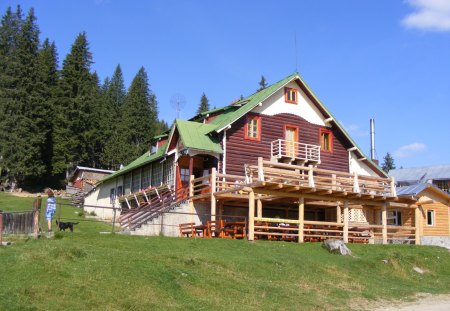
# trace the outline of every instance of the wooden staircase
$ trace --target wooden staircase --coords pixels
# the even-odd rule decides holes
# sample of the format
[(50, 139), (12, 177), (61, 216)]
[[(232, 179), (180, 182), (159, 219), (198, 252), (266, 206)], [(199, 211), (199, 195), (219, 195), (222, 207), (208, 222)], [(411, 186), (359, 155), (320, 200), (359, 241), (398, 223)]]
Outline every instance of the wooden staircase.
[(170, 187), (166, 185), (162, 185), (162, 186), (127, 196), (120, 199), (119, 201), (122, 205), (122, 211), (118, 221), (122, 231), (133, 231), (146, 224), (163, 213), (174, 209), (189, 198), (189, 188), (181, 188), (176, 191), (172, 191)]

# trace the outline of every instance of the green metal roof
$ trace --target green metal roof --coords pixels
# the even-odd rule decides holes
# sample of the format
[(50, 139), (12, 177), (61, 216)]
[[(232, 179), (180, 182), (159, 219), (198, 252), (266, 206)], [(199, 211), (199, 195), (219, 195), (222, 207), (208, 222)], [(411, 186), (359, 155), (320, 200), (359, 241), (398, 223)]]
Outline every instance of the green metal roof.
[(216, 153), (222, 153), (222, 149), (219, 142), (218, 138), (216, 136), (208, 135), (208, 133), (214, 131), (216, 125), (209, 124), (205, 124), (197, 122), (181, 120), (176, 120), (175, 125), (177, 129), (183, 144), (186, 148), (209, 151)]
[(164, 156), (167, 144), (167, 143), (158, 148), (158, 149), (155, 153), (151, 154), (149, 152), (145, 152), (144, 154), (127, 165), (121, 169), (112, 174), (107, 176), (100, 181), (100, 183), (107, 181), (113, 178), (117, 177), (137, 168), (142, 166), (155, 160)]
[(295, 73), (277, 82), (262, 90), (251, 95), (246, 98), (235, 103), (234, 106), (242, 105), (241, 107), (232, 113), (228, 113), (226, 117), (222, 118), (216, 122), (210, 122), (216, 125), (215, 131), (220, 132), (224, 128), (230, 124), (234, 122), (249, 112), (254, 108), (261, 102), (273, 94), (298, 76), (299, 78), (298, 73)]

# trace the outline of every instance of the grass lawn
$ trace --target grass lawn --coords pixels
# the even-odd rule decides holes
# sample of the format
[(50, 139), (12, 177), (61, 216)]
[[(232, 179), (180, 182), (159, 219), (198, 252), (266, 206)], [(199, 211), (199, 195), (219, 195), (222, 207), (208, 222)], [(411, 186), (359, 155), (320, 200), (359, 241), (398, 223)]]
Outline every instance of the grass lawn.
[(33, 197), (17, 197), (8, 193), (2, 192), (0, 192), (0, 210), (7, 211), (21, 211), (25, 210), (30, 211), (34, 208), (32, 205), (35, 198)]
[[(401, 245), (349, 245), (356, 257), (344, 257), (330, 254), (323, 249), (320, 244), (308, 243), (303, 244), (280, 242), (204, 239), (190, 239), (98, 234), (111, 229), (111, 225), (95, 222), (85, 222), (80, 217), (80, 224), (76, 225), (75, 232), (56, 233), (55, 237), (48, 239), (44, 237), (38, 240), (20, 239), (12, 246), (0, 247), (1, 280), (0, 285), (0, 310), (352, 310), (360, 310), (377, 299), (401, 299), (419, 292), (436, 293), (450, 293), (450, 253), (442, 248)], [(77, 212), (76, 208), (63, 208), (62, 215), (67, 217)], [(427, 271), (423, 275), (413, 271), (416, 266)]]

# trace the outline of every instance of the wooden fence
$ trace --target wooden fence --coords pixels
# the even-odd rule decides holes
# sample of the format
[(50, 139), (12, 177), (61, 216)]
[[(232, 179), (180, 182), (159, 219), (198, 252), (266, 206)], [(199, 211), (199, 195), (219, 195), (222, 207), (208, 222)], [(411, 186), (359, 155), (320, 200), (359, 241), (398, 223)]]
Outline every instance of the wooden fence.
[(3, 224), (2, 233), (5, 234), (29, 234), (34, 232), (34, 227), (35, 211), (27, 211), (13, 212), (9, 211), (7, 212), (2, 212)]
[(0, 211), (0, 241), (3, 235), (16, 234), (34, 234), (34, 237), (37, 238), (38, 229), (39, 225), (39, 218), (41, 203), (40, 197), (33, 202), (33, 210), (27, 211)]

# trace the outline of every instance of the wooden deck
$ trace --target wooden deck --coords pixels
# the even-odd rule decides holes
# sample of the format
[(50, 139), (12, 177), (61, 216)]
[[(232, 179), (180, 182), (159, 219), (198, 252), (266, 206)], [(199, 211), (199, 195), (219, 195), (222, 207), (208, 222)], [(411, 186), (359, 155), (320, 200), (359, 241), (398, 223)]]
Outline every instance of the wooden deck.
[[(394, 180), (387, 178), (365, 176), (336, 171), (318, 169), (312, 166), (299, 166), (268, 161), (258, 158), (258, 165), (245, 165), (246, 176), (242, 176), (217, 173), (214, 168), (210, 175), (198, 178), (190, 177), (189, 188), (174, 191), (165, 185), (125, 196), (119, 200), (129, 211), (121, 216), (120, 222), (122, 226), (133, 228), (158, 215), (159, 211), (167, 211), (171, 205), (188, 200), (191, 213), (195, 212), (194, 206), (196, 202), (206, 203), (210, 205), (210, 223), (221, 220), (220, 207), (224, 205), (247, 208), (245, 235), (249, 240), (262, 239), (286, 240), (300, 242), (318, 242), (328, 238), (340, 238), (346, 242), (377, 243), (399, 242), (410, 243), (419, 243), (419, 232), (417, 222), (419, 212), (413, 198), (400, 200), (396, 195)], [(415, 209), (413, 226), (387, 226), (387, 212), (391, 207)], [(335, 209), (334, 221), (312, 221), (305, 218), (305, 205), (310, 209), (326, 206)], [(297, 214), (295, 219), (267, 217), (263, 217), (263, 210), (269, 206), (286, 205)], [(357, 207), (370, 208), (372, 214), (379, 213), (381, 222), (370, 219), (361, 223), (350, 220), (349, 213)], [(192, 228), (186, 225), (185, 231), (192, 236), (207, 235), (201, 227)], [(208, 226), (204, 224), (191, 224), (191, 226)]]
[[(248, 207), (248, 239), (253, 240), (262, 238), (288, 240), (301, 242), (310, 241), (321, 241), (328, 238), (340, 238), (347, 242), (377, 243), (400, 242), (406, 243), (419, 242), (417, 226), (387, 226), (387, 210), (392, 205), (404, 208), (416, 208), (412, 199), (404, 199), (400, 201), (396, 194), (394, 180), (388, 178), (374, 177), (320, 169), (311, 166), (307, 167), (266, 161), (259, 157), (257, 166), (246, 166), (246, 176), (219, 174), (214, 169), (211, 175), (195, 179), (191, 176), (190, 187), (190, 201), (192, 205), (196, 201), (210, 201), (212, 219), (219, 215), (216, 210), (217, 202), (225, 202)], [(332, 204), (336, 206), (337, 213), (344, 217), (337, 216), (338, 222), (328, 222), (308, 221), (304, 219), (304, 212), (305, 204)], [(270, 202), (279, 202), (296, 205), (298, 212), (298, 219), (289, 219), (267, 218), (262, 217), (262, 206)], [(367, 223), (353, 223), (348, 220), (350, 205), (369, 206), (380, 211), (382, 224)], [(288, 224), (282, 231), (280, 228), (281, 224)]]

